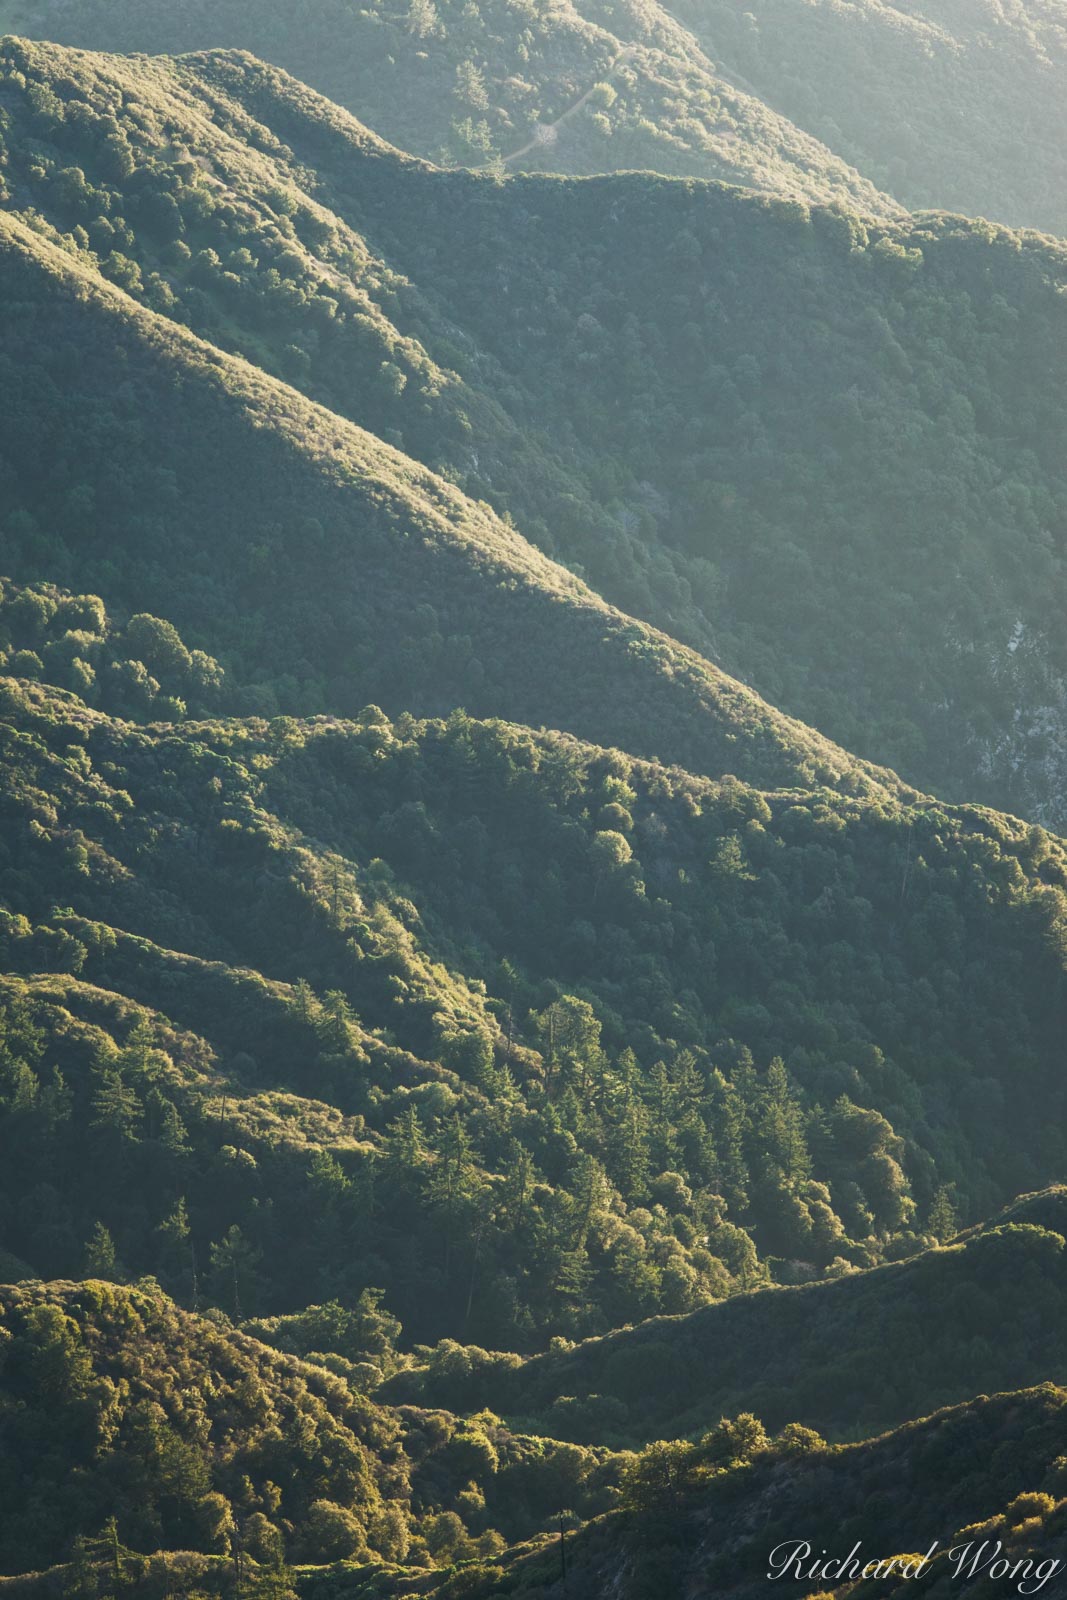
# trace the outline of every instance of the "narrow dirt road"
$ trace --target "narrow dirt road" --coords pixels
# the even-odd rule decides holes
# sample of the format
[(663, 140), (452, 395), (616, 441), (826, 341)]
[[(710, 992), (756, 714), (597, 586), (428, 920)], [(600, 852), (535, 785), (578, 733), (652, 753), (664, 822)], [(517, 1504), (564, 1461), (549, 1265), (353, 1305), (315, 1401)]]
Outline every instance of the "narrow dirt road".
[(612, 61), (605, 73), (552, 123), (542, 127), (538, 135), (519, 148), (503, 158), (505, 165), (518, 160), (535, 149), (541, 148), (552, 143), (554, 134), (564, 122), (578, 112), (589, 100), (600, 83), (604, 81), (635, 53), (637, 47), (632, 45), (623, 48)]

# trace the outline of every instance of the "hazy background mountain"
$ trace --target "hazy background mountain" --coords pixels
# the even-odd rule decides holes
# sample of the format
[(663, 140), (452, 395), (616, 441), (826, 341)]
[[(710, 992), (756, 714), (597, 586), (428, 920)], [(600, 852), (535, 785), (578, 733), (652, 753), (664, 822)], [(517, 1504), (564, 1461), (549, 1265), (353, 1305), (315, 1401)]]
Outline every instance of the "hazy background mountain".
[(1060, 0), (849, 0), (673, 0), (669, 8), (727, 74), (828, 146), (910, 209), (945, 208), (1058, 234), (1067, 234), (1067, 9)]
[(174, 9), (139, 5), (26, 8), (0, 4), (0, 27), (94, 49), (179, 53), (220, 47), (245, 49), (292, 72), (403, 149), (448, 164), (585, 173), (634, 168), (722, 179), (811, 200), (841, 200), (866, 213), (891, 214), (897, 207), (824, 145), (717, 72), (693, 36), (656, 5), (590, 6), (490, 3), (479, 8), (417, 0), (399, 10), (378, 6), (364, 8), (316, 0), (299, 15), (243, 0)]
[(875, 0), (690, 0), (563, 4), (414, 0), (397, 7), (312, 0), (297, 14), (251, 0), (169, 6), (156, 0), (3, 0), (0, 27), (94, 49), (172, 53), (218, 47), (242, 48), (291, 71), (408, 151), (467, 165), (506, 158), (508, 167), (586, 173), (638, 168), (746, 183), (812, 200), (844, 199), (860, 209), (886, 210), (878, 190), (911, 209), (948, 209), (1059, 234), (1067, 233), (1067, 13), (1059, 0), (907, 0), (891, 5)]

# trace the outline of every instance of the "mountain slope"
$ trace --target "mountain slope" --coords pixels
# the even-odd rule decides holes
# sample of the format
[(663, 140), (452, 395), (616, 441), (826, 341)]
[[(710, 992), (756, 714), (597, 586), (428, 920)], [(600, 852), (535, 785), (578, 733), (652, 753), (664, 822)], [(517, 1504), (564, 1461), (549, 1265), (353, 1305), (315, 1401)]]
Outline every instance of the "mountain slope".
[[(1025, 1197), (944, 1249), (956, 1230), (1067, 1167), (1062, 1049), (1067, 945), (1067, 846), (1038, 827), (977, 805), (943, 805), (774, 710), (691, 648), (731, 657), (844, 728), (930, 772), (1051, 811), (1062, 771), (1063, 248), (946, 216), (899, 223), (650, 176), (582, 181), (439, 171), (399, 152), (295, 81), (241, 53), (123, 61), (4, 39), (0, 56), (0, 515), (0, 866), (0, 1278), (0, 1463), (0, 1570), (13, 1597), (235, 1593), (239, 1600), (578, 1592), (634, 1600), (765, 1592), (768, 1541), (795, 1531), (906, 1544), (931, 1505), (946, 1540), (970, 1519), (1024, 1554), (1064, 1542), (1063, 1392), (1051, 1387), (978, 1400), (856, 1447), (826, 1446), (794, 1412), (844, 1434), (994, 1384), (1061, 1374), (1063, 1189)], [(584, 1446), (382, 1396), (475, 1405), (483, 1388)], [(745, 1412), (694, 1441), (612, 1450), (759, 1400), (778, 1436)], [(685, 643), (610, 605), (572, 567), (671, 627)], [(469, 1339), (533, 1354), (492, 1357)]]
[[(1067, 1565), (1064, 1389), (1043, 1387), (988, 1397), (931, 1416), (863, 1444), (828, 1449), (807, 1429), (787, 1429), (773, 1441), (751, 1415), (724, 1422), (695, 1446), (659, 1445), (642, 1456), (624, 1484), (625, 1512), (595, 1522), (569, 1543), (569, 1582), (591, 1600), (663, 1600), (680, 1592), (699, 1600), (759, 1600), (774, 1582), (822, 1596), (866, 1595), (902, 1600), (917, 1592), (944, 1600), (964, 1588), (989, 1600), (1006, 1592), (1055, 1593)], [(561, 1592), (559, 1550), (522, 1551), (446, 1593), (484, 1600), (503, 1592), (553, 1598)]]
[(375, 697), (395, 709), (438, 710), (465, 702), (474, 710), (563, 727), (638, 749), (653, 747), (669, 759), (781, 782), (808, 773), (867, 783), (860, 766), (666, 638), (604, 606), (580, 581), (548, 561), (497, 518), (395, 450), (132, 302), (18, 223), (0, 216), (0, 271), (5, 297), (21, 309), (6, 338), (3, 433), (8, 546), (21, 574), (72, 576), (130, 609), (156, 606), (221, 657), (239, 659), (246, 682), (272, 678), (263, 709), (327, 708), (352, 711)]
[[(451, 1416), (378, 1407), (326, 1368), (271, 1349), (219, 1318), (199, 1317), (177, 1308), (151, 1281), (132, 1289), (93, 1279), (82, 1283), (0, 1285), (0, 1479), (0, 1572), (11, 1574), (71, 1562), (62, 1575), (71, 1588), (90, 1587), (99, 1562), (99, 1588), (167, 1585), (168, 1592), (214, 1592), (271, 1572), (287, 1593), (286, 1557), (322, 1565), (345, 1560), (351, 1582), (383, 1580), (383, 1594), (403, 1562), (413, 1577), (499, 1550), (507, 1537), (524, 1537), (542, 1523), (554, 1479), (567, 1478), (583, 1513), (596, 1512), (614, 1499), (619, 1469), (605, 1453), (516, 1437), (486, 1418), (480, 1426), (458, 1425)], [(165, 1552), (191, 1553), (170, 1563)]]
[(1064, 106), (1067, 101), (1067, 13), (1057, 0), (1027, 0), (1006, 7), (995, 0), (850, 0), (755, 0), (672, 0), (667, 9), (693, 32), (724, 73), (818, 138), (910, 209), (942, 208), (1067, 235), (1067, 166), (1064, 155)]
[(17, 1), (0, 5), (0, 28), (95, 50), (183, 53), (223, 47), (246, 49), (306, 81), (405, 150), (448, 164), (586, 173), (617, 169), (647, 169), (741, 183), (811, 201), (840, 201), (867, 214), (888, 215), (899, 209), (822, 144), (717, 72), (692, 35), (657, 5), (511, 5), (495, 0), (477, 9), (418, 0), (401, 13), (377, 5), (358, 9), (320, 0), (303, 8), (298, 27), (287, 13), (243, 0), (170, 8), (139, 4), (26, 7)]
[[(377, 1407), (321, 1366), (275, 1352), (239, 1331), (179, 1310), (151, 1284), (133, 1289), (92, 1281), (0, 1288), (4, 1362), (0, 1391), (0, 1436), (8, 1458), (28, 1452), (30, 1470), (5, 1476), (0, 1559), (9, 1572), (34, 1559), (52, 1569), (5, 1586), (28, 1594), (115, 1587), (138, 1594), (218, 1592), (233, 1584), (308, 1593), (316, 1577), (378, 1596), (417, 1592), (441, 1595), (552, 1594), (559, 1572), (558, 1542), (542, 1537), (509, 1551), (492, 1518), (512, 1533), (542, 1519), (563, 1481), (583, 1514), (601, 1514), (568, 1542), (571, 1580), (583, 1594), (645, 1600), (682, 1575), (693, 1595), (765, 1593), (768, 1554), (803, 1530), (814, 1551), (842, 1560), (857, 1541), (867, 1561), (935, 1547), (923, 1593), (952, 1593), (952, 1549), (999, 1537), (1014, 1559), (1051, 1562), (1064, 1556), (1064, 1390), (1049, 1386), (975, 1400), (856, 1446), (828, 1447), (810, 1430), (791, 1426), (772, 1439), (751, 1414), (720, 1423), (696, 1446), (661, 1446), (626, 1460), (510, 1434), (487, 1415), (467, 1426), (444, 1414)], [(297, 1576), (285, 1563), (302, 1557), (310, 1563)], [(484, 1530), (471, 1534), (453, 1505)]]
[[(470, 720), (289, 718), (133, 724), (87, 708), (71, 691), (4, 679), (4, 852), (0, 866), (7, 1003), (5, 1211), (0, 1246), (48, 1277), (76, 1273), (95, 1222), (105, 1226), (125, 1266), (188, 1294), (190, 1261), (165, 1253), (169, 1221), (184, 1202), (201, 1267), (237, 1228), (248, 1273), (240, 1305), (269, 1314), (379, 1286), (416, 1339), (467, 1336), (500, 1347), (539, 1348), (551, 1334), (587, 1335), (658, 1312), (688, 1310), (768, 1279), (802, 1280), (912, 1253), (944, 1225), (944, 1185), (973, 1217), (1063, 1170), (1059, 1021), (1063, 1004), (1064, 849), (1053, 838), (992, 813), (876, 794), (868, 800), (711, 782), (550, 734)], [(97, 660), (104, 693), (115, 693), (99, 647), (49, 624), (29, 652), (24, 631), (41, 613), (21, 590), (10, 599), (11, 663), (83, 678)], [(165, 652), (181, 666), (181, 642), (144, 617), (125, 628), (154, 666)], [(215, 1301), (233, 1309), (235, 1284), (214, 1275)], [(120, 690), (141, 679), (120, 666)]]
[[(1058, 620), (1064, 596), (1065, 256), (1052, 242), (941, 217), (883, 230), (842, 215), (651, 178), (492, 180), (434, 170), (389, 151), (350, 118), (282, 75), (238, 55), (205, 56), (176, 64), (119, 61), (12, 43), (7, 56), (5, 179), (11, 208), (85, 268), (392, 443), (496, 510), (539, 548), (577, 568), (616, 605), (656, 623), (839, 741), (954, 799), (974, 797), (1057, 824), (1063, 813), (1067, 667)], [(526, 721), (568, 722), (560, 711), (477, 700), (462, 676), (455, 698)], [(567, 723), (599, 740), (628, 741), (617, 720), (610, 729)], [(60, 573), (75, 587), (100, 585), (69, 562)], [(655, 751), (700, 766), (689, 749)]]
[(372, 4), (357, 10), (326, 0), (303, 6), (299, 24), (259, 0), (168, 7), (154, 0), (3, 0), (0, 27), (91, 49), (179, 53), (216, 47), (245, 48), (303, 79), (407, 150), (470, 165), (507, 157), (507, 167), (586, 173), (639, 168), (744, 183), (811, 201), (843, 200), (855, 209), (887, 215), (888, 196), (909, 209), (944, 209), (1067, 235), (1063, 105), (1067, 102), (1067, 19), (1058, 0), (1026, 0), (1008, 7), (991, 0), (670, 0), (666, 3), (484, 4), (474, 8), (416, 0), (403, 12)]
[[(1064, 1390), (1050, 1386), (975, 1400), (862, 1444), (828, 1448), (810, 1429), (786, 1428), (773, 1440), (751, 1414), (720, 1423), (697, 1446), (659, 1446), (627, 1462), (510, 1435), (488, 1416), (464, 1426), (442, 1413), (398, 1412), (364, 1401), (329, 1371), (268, 1349), (244, 1334), (182, 1312), (150, 1285), (132, 1291), (90, 1281), (0, 1288), (0, 1316), (5, 1362), (0, 1393), (0, 1437), (8, 1451), (30, 1452), (31, 1469), (6, 1479), (0, 1557), (9, 1570), (37, 1557), (52, 1569), (7, 1586), (26, 1595), (117, 1586), (128, 1592), (213, 1593), (236, 1581), (275, 1593), (308, 1592), (317, 1577), (379, 1596), (422, 1591), (446, 1600), (511, 1592), (550, 1596), (559, 1578), (559, 1542), (542, 1537), (508, 1551), (497, 1528), (470, 1535), (449, 1501), (474, 1522), (488, 1514), (516, 1529), (544, 1511), (564, 1478), (581, 1511), (603, 1513), (568, 1541), (570, 1578), (583, 1594), (649, 1600), (683, 1577), (689, 1594), (765, 1594), (769, 1554), (803, 1533), (813, 1552), (843, 1562), (856, 1542), (872, 1562), (914, 1551), (931, 1556), (923, 1593), (952, 1594), (961, 1549), (996, 1540), (1032, 1581), (1054, 1575), (1064, 1556)], [(296, 1575), (284, 1563), (302, 1555), (315, 1564)], [(876, 1592), (907, 1594), (906, 1579)]]
[(754, 1292), (678, 1318), (654, 1319), (604, 1338), (529, 1358), (520, 1366), (506, 1358), (442, 1347), (425, 1367), (399, 1373), (383, 1390), (389, 1397), (472, 1410), (486, 1407), (511, 1419), (530, 1419), (553, 1436), (641, 1445), (657, 1438), (696, 1436), (723, 1417), (753, 1411), (772, 1429), (797, 1421), (831, 1438), (863, 1438), (971, 1396), (1067, 1376), (1060, 1334), (1067, 1283), (1063, 1254), (1067, 1193), (1061, 1189), (1025, 1198), (961, 1241), (911, 1259), (819, 1285)]

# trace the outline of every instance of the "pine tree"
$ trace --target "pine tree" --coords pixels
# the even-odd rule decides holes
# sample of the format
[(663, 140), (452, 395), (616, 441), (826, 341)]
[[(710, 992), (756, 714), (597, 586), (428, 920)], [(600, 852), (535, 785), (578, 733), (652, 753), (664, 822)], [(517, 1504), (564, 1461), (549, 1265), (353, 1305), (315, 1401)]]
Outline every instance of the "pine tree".
[(317, 1021), (320, 1008), (314, 993), (306, 979), (301, 978), (294, 984), (292, 1006), (296, 1019), (304, 1026), (311, 1026)]
[(45, 1130), (53, 1136), (63, 1124), (69, 1122), (73, 1115), (73, 1095), (63, 1076), (57, 1067), (53, 1067), (49, 1081), (41, 1092), (39, 1107)]
[(449, 1276), (453, 1248), (461, 1235), (465, 1221), (469, 1220), (480, 1185), (469, 1136), (458, 1112), (448, 1122), (437, 1149), (436, 1159), (431, 1170), (426, 1192), (428, 1203), (440, 1214), (445, 1242), (444, 1265), (446, 1280)]
[(520, 1242), (524, 1230), (537, 1172), (530, 1152), (514, 1138), (509, 1143), (505, 1163), (504, 1208), (509, 1230)]
[(169, 1060), (163, 1052), (155, 1048), (153, 1030), (147, 1018), (141, 1017), (129, 1035), (118, 1059), (118, 1070), (121, 1075), (129, 1077), (132, 1082), (143, 1085), (156, 1082), (162, 1075)]
[(387, 1177), (417, 1191), (421, 1186), (422, 1175), (427, 1159), (426, 1147), (417, 1108), (414, 1104), (410, 1104), (388, 1128), (384, 1139), (382, 1160)]
[(640, 1201), (645, 1196), (649, 1172), (649, 1158), (647, 1132), (648, 1113), (636, 1095), (631, 1094), (627, 1098), (618, 1121), (609, 1136), (609, 1152), (612, 1175), (619, 1190), (629, 1203)]
[(574, 1224), (573, 1250), (584, 1249), (590, 1228), (597, 1215), (609, 1207), (611, 1199), (611, 1187), (603, 1168), (593, 1156), (584, 1153), (578, 1161), (573, 1182)]
[(234, 1223), (228, 1230), (222, 1240), (212, 1245), (210, 1255), (212, 1294), (217, 1301), (228, 1306), (235, 1321), (254, 1310), (256, 1302), (262, 1290), (262, 1276), (259, 1271), (263, 1252), (246, 1239), (240, 1227)]
[(96, 1221), (86, 1245), (85, 1256), (85, 1276), (115, 1282), (123, 1282), (125, 1276), (119, 1268), (114, 1243), (110, 1232), (102, 1222)]
[(740, 1094), (733, 1084), (716, 1069), (712, 1082), (715, 1116), (713, 1135), (723, 1182), (723, 1190), (734, 1214), (743, 1214), (749, 1203), (749, 1174), (745, 1156), (745, 1136), (747, 1120)]
[(191, 1298), (195, 1293), (195, 1259), (192, 1247), (191, 1231), (186, 1202), (184, 1196), (179, 1198), (172, 1212), (159, 1223), (155, 1231), (160, 1241), (161, 1266), (168, 1282), (176, 1287), (179, 1293), (187, 1292)]
[(345, 995), (340, 990), (331, 990), (326, 995), (318, 1025), (319, 1035), (324, 1049), (335, 1055), (346, 1055), (352, 1046), (351, 1030), (352, 1014)]
[(96, 1086), (92, 1099), (92, 1126), (112, 1132), (125, 1142), (136, 1138), (142, 1119), (142, 1107), (138, 1096), (133, 1088), (125, 1083), (119, 1071), (113, 1068), (103, 1067), (96, 1070)]
[(958, 1229), (958, 1220), (956, 1210), (951, 1198), (954, 1185), (941, 1185), (934, 1196), (931, 1206), (928, 1221), (928, 1230), (940, 1244), (956, 1236)]
[(758, 1142), (765, 1161), (776, 1167), (787, 1185), (793, 1189), (810, 1177), (812, 1165), (806, 1138), (804, 1114), (792, 1088), (787, 1071), (781, 1058), (774, 1058), (768, 1070), (765, 1088), (766, 1101), (758, 1132)]

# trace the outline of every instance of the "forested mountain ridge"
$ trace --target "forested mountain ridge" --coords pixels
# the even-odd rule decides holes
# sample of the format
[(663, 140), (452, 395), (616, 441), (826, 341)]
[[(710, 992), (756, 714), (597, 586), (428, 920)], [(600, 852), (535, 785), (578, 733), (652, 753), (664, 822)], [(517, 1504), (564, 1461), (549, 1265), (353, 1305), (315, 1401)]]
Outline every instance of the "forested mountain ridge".
[[(126, 62), (13, 43), (8, 52), (4, 169), (11, 208), (68, 254), (174, 324), (180, 321), (443, 474), (629, 612), (648, 618), (846, 745), (956, 799), (976, 797), (1055, 823), (1062, 809), (1066, 667), (1057, 620), (1063, 605), (1064, 251), (1053, 242), (945, 217), (874, 229), (857, 218), (647, 177), (491, 181), (406, 160), (292, 80), (232, 53), (168, 63)], [(451, 701), (632, 746), (624, 726), (579, 726), (549, 708), (478, 701), (462, 673)], [(54, 572), (77, 588), (103, 585), (70, 563)], [(651, 753), (701, 764), (681, 743)]]
[[(608, 1453), (512, 1435), (491, 1417), (465, 1424), (444, 1413), (378, 1406), (329, 1369), (271, 1349), (219, 1318), (199, 1317), (174, 1306), (152, 1281), (131, 1288), (93, 1279), (78, 1283), (0, 1285), (0, 1327), (4, 1404), (0, 1411), (0, 1573), (11, 1574), (69, 1563), (63, 1576), (72, 1593), (167, 1585), (168, 1592), (225, 1593), (258, 1570), (274, 1574), (275, 1592), (287, 1592), (286, 1558), (322, 1565), (349, 1561), (351, 1582), (382, 1580), (374, 1594), (396, 1593), (389, 1576), (429, 1577), (434, 1569), (495, 1554), (512, 1538), (534, 1532), (564, 1481), (584, 1514), (616, 1504), (622, 1462)], [(370, 1308), (361, 1320), (369, 1332), (389, 1323)], [(22, 1473), (10, 1470), (17, 1451), (27, 1464)], [(165, 1552), (195, 1553), (169, 1564)]]
[[(752, 1413), (723, 1421), (696, 1442), (654, 1445), (639, 1455), (613, 1455), (512, 1434), (489, 1412), (463, 1423), (445, 1413), (376, 1406), (323, 1366), (278, 1353), (225, 1324), (179, 1311), (151, 1282), (131, 1289), (90, 1281), (0, 1288), (5, 1390), (13, 1403), (0, 1414), (0, 1439), (29, 1454), (30, 1470), (6, 1480), (0, 1538), (4, 1561), (38, 1557), (46, 1567), (3, 1585), (20, 1595), (93, 1594), (319, 1593), (322, 1587), (377, 1597), (424, 1592), (446, 1599), (555, 1594), (560, 1572), (559, 1539), (538, 1535), (508, 1551), (500, 1528), (522, 1532), (566, 1491), (590, 1523), (567, 1540), (570, 1581), (582, 1594), (652, 1600), (684, 1578), (687, 1594), (764, 1595), (769, 1554), (803, 1527), (814, 1552), (841, 1559), (857, 1541), (867, 1561), (935, 1550), (922, 1593), (956, 1593), (951, 1550), (993, 1539), (1033, 1582), (1065, 1555), (1064, 1391), (1048, 1384), (943, 1410), (862, 1445), (828, 1446), (810, 1429), (791, 1425), (773, 1435)], [(906, 1595), (909, 1580), (898, 1572), (874, 1592)], [(984, 1599), (998, 1588), (980, 1577), (975, 1590)]]
[[(429, 723), (368, 708), (359, 719), (123, 721), (41, 682), (4, 679), (4, 949), (9, 981), (4, 1249), (47, 1277), (75, 1273), (98, 1222), (127, 1266), (188, 1295), (189, 1260), (165, 1256), (169, 1222), (183, 1208), (202, 1263), (232, 1239), (246, 1284), (214, 1278), (221, 1305), (276, 1314), (376, 1284), (416, 1338), (463, 1337), (506, 1349), (698, 1306), (773, 1275), (792, 1282), (911, 1253), (950, 1228), (954, 1205), (977, 1217), (1064, 1165), (1058, 1070), (1067, 864), (1057, 839), (996, 814), (877, 791), (867, 798), (705, 780), (556, 735), (454, 716)], [(184, 675), (204, 672), (166, 622), (141, 615), (111, 637), (90, 600), (17, 589), (3, 611), (13, 669), (36, 663), (136, 717), (174, 708)]]
[[(838, 1600), (858, 1594), (901, 1600), (917, 1592), (946, 1600), (962, 1588), (987, 1600), (1025, 1584), (1026, 1592), (1052, 1593), (1067, 1564), (1067, 1502), (1063, 1453), (1067, 1392), (1050, 1384), (1024, 1391), (977, 1398), (862, 1444), (829, 1448), (808, 1428), (787, 1428), (774, 1440), (751, 1413), (722, 1423), (698, 1441), (659, 1444), (643, 1454), (623, 1481), (623, 1510), (593, 1523), (569, 1542), (569, 1584), (596, 1599), (655, 1600), (681, 1592), (698, 1600), (761, 1600), (772, 1581)], [(504, 1594), (554, 1597), (562, 1591), (558, 1548), (506, 1556), (478, 1581), (472, 1574), (443, 1592), (485, 1600)], [(810, 1543), (810, 1557), (798, 1568), (788, 1557)], [(769, 1581), (772, 1550), (780, 1576)], [(849, 1557), (858, 1544), (860, 1562), (850, 1569)]]
[(1024, 0), (1006, 7), (997, 0), (861, 0), (755, 0), (670, 0), (669, 11), (687, 26), (724, 71), (833, 150), (910, 209), (942, 208), (1067, 235), (1067, 168), (1064, 163), (1063, 107), (1067, 97), (1067, 14), (1060, 0)]
[(390, 1377), (381, 1396), (464, 1411), (489, 1408), (518, 1426), (580, 1441), (644, 1446), (655, 1439), (698, 1436), (722, 1416), (754, 1411), (770, 1428), (796, 1421), (831, 1439), (863, 1438), (976, 1394), (1067, 1377), (1061, 1337), (1067, 1277), (1063, 1256), (1067, 1192), (1059, 1188), (1023, 1198), (954, 1241), (901, 1262), (810, 1286), (756, 1290), (681, 1316), (649, 1319), (637, 1326), (523, 1359), (444, 1341), (423, 1361)]
[(851, 0), (688, 0), (570, 3), (421, 0), (396, 8), (318, 0), (303, 5), (298, 25), (286, 11), (251, 0), (169, 6), (158, 0), (2, 0), (0, 27), (95, 50), (179, 53), (220, 47), (246, 49), (312, 85), (400, 146), (434, 160), (584, 174), (637, 168), (744, 183), (811, 201), (843, 200), (855, 209), (886, 214), (894, 201), (911, 209), (944, 209), (1067, 235), (1067, 190), (1062, 109), (1067, 96), (1067, 19), (1058, 0), (1023, 0), (1009, 8), (992, 0)]
[(439, 711), (456, 706), (564, 728), (696, 766), (772, 782), (813, 779), (879, 786), (875, 774), (673, 641), (608, 607), (578, 579), (544, 557), (490, 511), (386, 444), (141, 307), (18, 222), (0, 215), (0, 270), (7, 299), (21, 308), (5, 339), (5, 544), (20, 575), (48, 573), (97, 588), (129, 612), (174, 601), (174, 618), (237, 670), (247, 709), (355, 711), (375, 698), (394, 710)]
[[(1063, 1371), (1067, 844), (1035, 821), (1065, 816), (1067, 244), (941, 213), (906, 218), (738, 95), (715, 102), (700, 54), (664, 12), (523, 14), (531, 82), (558, 48), (552, 91), (576, 92), (556, 142), (628, 139), (724, 162), (724, 137), (767, 194), (670, 176), (510, 177), (494, 146), (531, 86), (511, 81), (497, 111), (466, 38), (488, 26), (506, 53), (517, 14), (415, 0), (403, 18), (337, 5), (336, 68), (368, 27), (385, 47), (365, 60), (389, 98), (391, 40), (420, 45), (428, 75), (463, 48), (448, 94), (472, 111), (451, 133), (487, 159), (480, 172), (431, 166), (289, 76), (235, 48), (150, 60), (2, 38), (0, 48), (0, 897), (0, 1587), (15, 1600), (328, 1600), (585, 1595), (627, 1600), (762, 1594), (770, 1536), (891, 1541), (983, 1531), (1029, 1561), (1065, 1546), (1064, 1398)], [(944, 1560), (923, 1590), (952, 1592)]]
[(336, 5), (335, 0), (304, 5), (298, 27), (285, 12), (241, 0), (175, 9), (141, 4), (92, 7), (83, 2), (75, 8), (33, 9), (17, 3), (0, 5), (0, 28), (96, 50), (184, 53), (221, 48), (240, 48), (290, 71), (402, 148), (441, 164), (484, 167), (497, 171), (548, 170), (579, 174), (618, 169), (645, 169), (739, 183), (808, 201), (841, 201), (866, 214), (887, 216), (901, 209), (823, 145), (720, 73), (691, 34), (658, 5), (517, 5), (498, 0), (475, 7), (416, 0), (406, 11)]

